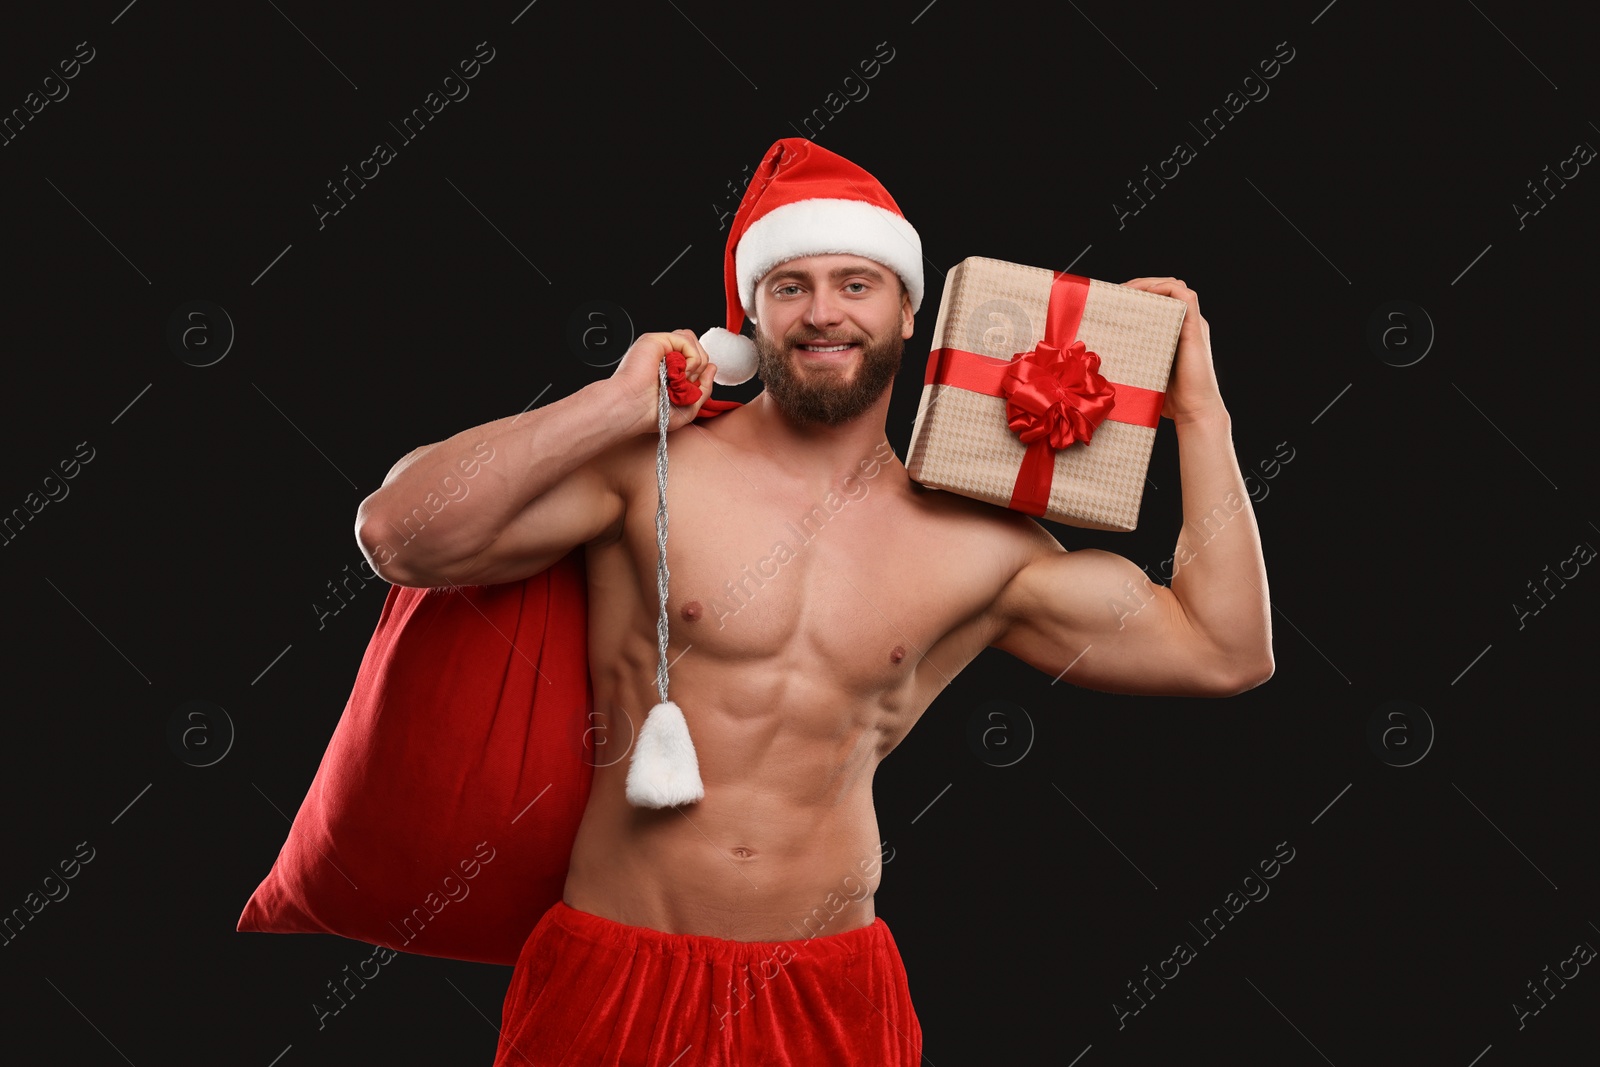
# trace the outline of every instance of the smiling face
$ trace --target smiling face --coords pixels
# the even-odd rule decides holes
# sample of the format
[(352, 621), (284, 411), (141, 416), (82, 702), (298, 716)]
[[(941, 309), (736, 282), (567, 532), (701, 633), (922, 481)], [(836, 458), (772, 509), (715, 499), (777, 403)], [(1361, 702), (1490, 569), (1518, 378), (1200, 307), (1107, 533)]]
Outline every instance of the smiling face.
[(914, 331), (910, 299), (898, 277), (886, 267), (857, 255), (830, 254), (801, 257), (779, 265), (756, 285), (758, 375), (775, 403), (794, 420), (835, 425), (853, 420), (872, 407), (892, 381), (900, 366), (904, 342)]

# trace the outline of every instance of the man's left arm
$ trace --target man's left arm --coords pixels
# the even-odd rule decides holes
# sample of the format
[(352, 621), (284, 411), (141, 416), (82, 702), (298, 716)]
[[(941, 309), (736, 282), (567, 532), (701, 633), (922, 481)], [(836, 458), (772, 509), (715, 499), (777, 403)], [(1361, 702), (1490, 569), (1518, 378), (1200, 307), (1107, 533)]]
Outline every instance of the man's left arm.
[(1162, 415), (1174, 421), (1179, 443), (1183, 521), (1177, 541), (1171, 587), (1154, 584), (1136, 564), (1116, 554), (1094, 549), (1067, 552), (1038, 523), (1032, 523), (1030, 554), (996, 600), (993, 610), (998, 635), (991, 643), (1039, 669), (1083, 687), (1121, 693), (1208, 696), (1230, 696), (1264, 682), (1273, 672), (1268, 589), (1259, 532), (1232, 446), (1230, 417), (1221, 399), (1212, 358), (1208, 326), (1199, 311), (1197, 294), (1175, 278), (1138, 278), (1124, 285), (1185, 300), (1188, 305)]

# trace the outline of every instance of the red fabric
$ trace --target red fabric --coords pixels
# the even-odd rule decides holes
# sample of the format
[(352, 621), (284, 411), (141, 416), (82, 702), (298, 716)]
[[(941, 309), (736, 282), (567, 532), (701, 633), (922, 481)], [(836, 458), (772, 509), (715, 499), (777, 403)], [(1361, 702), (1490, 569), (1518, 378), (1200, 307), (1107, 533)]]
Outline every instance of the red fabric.
[[(666, 362), (669, 400), (674, 404), (685, 405), (693, 403), (701, 397), (700, 386), (688, 378), (686, 371), (687, 360), (683, 354), (674, 350), (664, 356)], [(713, 416), (741, 406), (741, 402), (708, 398), (696, 414), (696, 421)]]
[[(236, 926), (240, 932), (333, 934), (400, 951), (511, 966), (537, 920), (562, 895), (573, 841), (588, 797), (592, 773), (584, 552), (580, 546), (542, 573), (513, 583), (452, 589), (391, 586), (347, 703), (277, 859), (244, 908)], [(709, 399), (696, 417), (711, 417), (740, 404)]]
[(744, 942), (704, 936), (671, 934), (623, 924), (571, 908), (559, 901), (540, 919), (519, 956), (504, 1003), (495, 1067), (557, 1067), (694, 1065), (700, 1067), (833, 1067), (844, 1065), (914, 1067), (921, 1059), (922, 1036), (898, 948), (884, 921), (841, 933), (778, 942)]
[(529, 580), (490, 586), (428, 589), (392, 586), (343, 713), (277, 860), (242, 911), (238, 930), (275, 933), (331, 933), (400, 951), (508, 965), (545, 908), (562, 893), (573, 839), (588, 796), (593, 760), (586, 733), (592, 701), (587, 670), (585, 569), (581, 547)]
[(726, 330), (738, 335), (745, 320), (736, 269), (736, 247), (750, 226), (773, 209), (804, 200), (821, 198), (859, 200), (901, 216), (905, 215), (888, 192), (870, 172), (843, 157), (799, 136), (775, 141), (757, 167), (731, 223), (724, 256), (725, 293), (727, 313)]
[(690, 405), (701, 396), (701, 391), (697, 383), (688, 378), (686, 372), (687, 358), (681, 351), (671, 350), (664, 357), (667, 370), (668, 394), (670, 402), (675, 405)]
[(741, 402), (736, 401), (720, 400), (713, 397), (706, 400), (697, 414), (697, 420), (701, 418), (708, 418), (741, 406)]

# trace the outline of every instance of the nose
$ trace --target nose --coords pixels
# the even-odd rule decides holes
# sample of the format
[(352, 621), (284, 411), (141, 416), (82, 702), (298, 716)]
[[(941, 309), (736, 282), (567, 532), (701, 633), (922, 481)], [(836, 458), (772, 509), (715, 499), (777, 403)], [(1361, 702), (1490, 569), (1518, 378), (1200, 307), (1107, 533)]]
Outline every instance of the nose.
[(814, 293), (807, 310), (806, 320), (809, 325), (820, 330), (832, 329), (844, 320), (844, 305), (836, 293), (824, 287)]

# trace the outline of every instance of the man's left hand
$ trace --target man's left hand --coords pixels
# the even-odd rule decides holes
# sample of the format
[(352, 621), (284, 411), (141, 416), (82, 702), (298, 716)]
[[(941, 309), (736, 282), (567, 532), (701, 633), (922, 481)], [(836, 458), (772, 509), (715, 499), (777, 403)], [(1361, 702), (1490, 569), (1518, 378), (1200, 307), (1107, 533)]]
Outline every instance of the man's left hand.
[(1212, 358), (1208, 324), (1200, 312), (1197, 293), (1187, 287), (1183, 280), (1169, 277), (1135, 278), (1122, 284), (1145, 291), (1184, 300), (1189, 306), (1182, 325), (1172, 376), (1166, 391), (1161, 415), (1181, 424), (1225, 412)]

